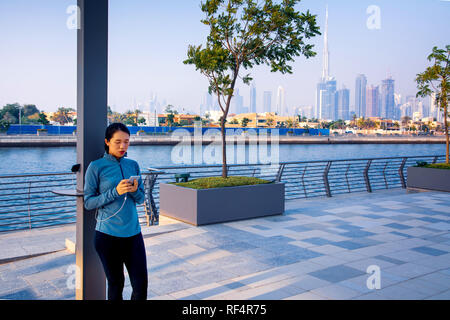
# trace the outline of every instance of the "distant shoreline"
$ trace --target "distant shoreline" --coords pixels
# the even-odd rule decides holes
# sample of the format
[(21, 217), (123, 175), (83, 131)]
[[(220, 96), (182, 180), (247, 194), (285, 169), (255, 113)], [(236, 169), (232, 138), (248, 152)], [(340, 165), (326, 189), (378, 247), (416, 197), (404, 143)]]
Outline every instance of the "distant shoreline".
[[(387, 137), (373, 136), (357, 136), (355, 137), (343, 136), (279, 136), (279, 144), (303, 144), (307, 145), (312, 144), (445, 144), (445, 136), (391, 136)], [(53, 147), (76, 146), (76, 136), (0, 136), (0, 147)], [(182, 137), (160, 136), (131, 136), (131, 145), (176, 145), (181, 142)], [(209, 137), (204, 136), (202, 143), (204, 145), (210, 144), (213, 140)], [(244, 144), (249, 145), (248, 136)], [(191, 137), (191, 142), (194, 146), (194, 137)], [(266, 144), (271, 144), (269, 136)]]

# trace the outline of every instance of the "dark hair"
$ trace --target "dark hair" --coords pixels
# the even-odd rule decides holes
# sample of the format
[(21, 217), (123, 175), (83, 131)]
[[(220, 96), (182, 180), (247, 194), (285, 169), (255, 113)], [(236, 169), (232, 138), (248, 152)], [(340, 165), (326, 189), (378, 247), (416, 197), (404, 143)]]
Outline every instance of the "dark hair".
[[(115, 132), (120, 131), (127, 133), (129, 135), (130, 135), (130, 131), (129, 130), (123, 123), (111, 123), (107, 128), (105, 132), (105, 139), (108, 141), (110, 141)], [(109, 152), (109, 148), (107, 144), (105, 142), (105, 150), (108, 154)]]

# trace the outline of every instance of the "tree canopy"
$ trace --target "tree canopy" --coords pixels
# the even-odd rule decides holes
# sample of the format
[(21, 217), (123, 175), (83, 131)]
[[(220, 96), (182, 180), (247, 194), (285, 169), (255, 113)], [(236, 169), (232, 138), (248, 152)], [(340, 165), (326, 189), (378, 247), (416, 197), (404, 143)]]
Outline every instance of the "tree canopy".
[(207, 78), (209, 83), (208, 90), (210, 94), (214, 93), (218, 100), (219, 106), (223, 113), (221, 124), (223, 160), (222, 167), (222, 177), (227, 178), (225, 139), (225, 123), (237, 80), (239, 76), (245, 84), (250, 84), (252, 78), (250, 74), (240, 76), (241, 69), (250, 69), (256, 65), (269, 65), (272, 72), (293, 73), (291, 63), (297, 57), (302, 55), (308, 58), (316, 55), (311, 44), (304, 41), (320, 34), (319, 28), (316, 24), (316, 16), (311, 14), (309, 10), (304, 13), (298, 12), (294, 7), (301, 1), (297, 0), (284, 0), (279, 3), (269, 0), (262, 1), (246, 0), (207, 0), (201, 3), (201, 10), (206, 16), (201, 22), (210, 28), (205, 45), (189, 45), (186, 59), (183, 63), (193, 65)]
[(417, 74), (416, 79), (418, 90), (416, 97), (425, 97), (434, 94), (436, 103), (443, 113), (444, 121), (444, 127), (446, 138), (446, 163), (449, 164), (449, 149), (448, 120), (449, 115), (448, 108), (450, 85), (450, 66), (449, 62), (450, 54), (450, 45), (447, 45), (445, 49), (438, 49), (438, 47), (433, 47), (432, 52), (428, 57), (428, 61), (433, 62), (433, 65), (429, 67), (422, 73)]

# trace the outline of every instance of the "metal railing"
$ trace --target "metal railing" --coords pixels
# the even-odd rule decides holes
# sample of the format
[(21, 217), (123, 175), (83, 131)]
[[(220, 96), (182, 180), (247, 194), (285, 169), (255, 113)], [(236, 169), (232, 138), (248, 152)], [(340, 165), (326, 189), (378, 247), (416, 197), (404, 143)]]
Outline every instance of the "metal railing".
[[(285, 200), (323, 196), (331, 197), (338, 194), (356, 192), (370, 192), (381, 189), (406, 188), (407, 167), (415, 165), (417, 161), (426, 161), (430, 163), (444, 162), (445, 155), (438, 156), (416, 156), (316, 161), (305, 161), (283, 162), (271, 166), (263, 164), (228, 164), (228, 175), (233, 176), (239, 175), (246, 176), (252, 176), (264, 179), (285, 182)], [(66, 188), (75, 189), (77, 176), (73, 173), (48, 173), (39, 174), (5, 175), (0, 177), (0, 232), (35, 228), (74, 223), (76, 219), (76, 197), (56, 195), (51, 190)], [(138, 214), (141, 225), (154, 225), (154, 220), (149, 218), (149, 212), (159, 211), (159, 182), (172, 182), (176, 173), (190, 172), (190, 179), (208, 176), (221, 176), (222, 165), (199, 165), (195, 166), (174, 166), (158, 168), (161, 172), (155, 180), (148, 179), (152, 174), (152, 169), (142, 174), (144, 180), (152, 182), (145, 184), (146, 188), (152, 187), (153, 206), (148, 200), (149, 195), (146, 191), (146, 202), (138, 207)]]

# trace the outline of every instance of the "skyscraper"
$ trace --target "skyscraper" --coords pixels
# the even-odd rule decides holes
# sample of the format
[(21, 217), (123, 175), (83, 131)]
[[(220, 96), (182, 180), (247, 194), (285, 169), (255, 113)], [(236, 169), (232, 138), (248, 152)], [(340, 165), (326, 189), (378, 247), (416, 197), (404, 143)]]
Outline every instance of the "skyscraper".
[(344, 87), (337, 92), (338, 99), (337, 106), (337, 113), (335, 117), (335, 120), (348, 120), (350, 119), (349, 112), (349, 102), (350, 90)]
[(380, 103), (379, 98), (379, 88), (380, 87), (371, 85), (367, 87), (366, 92), (366, 109), (365, 116), (368, 117), (378, 117), (379, 115), (379, 107)]
[(280, 116), (284, 115), (285, 111), (285, 91), (283, 87), (281, 86), (279, 86), (277, 92), (277, 98), (276, 109), (277, 115), (281, 115)]
[(328, 80), (329, 76), (329, 59), (328, 40), (328, 6), (326, 6), (326, 19), (325, 28), (324, 39), (323, 58), (323, 66), (322, 77), (322, 81), (324, 81)]
[(391, 78), (389, 78), (382, 81), (380, 99), (381, 97), (381, 106), (380, 115), (382, 118), (393, 119), (394, 117), (395, 98), (394, 95), (394, 80)]
[(322, 100), (324, 100), (324, 96), (326, 89), (326, 83), (322, 81), (318, 83), (316, 89), (316, 103), (314, 113), (314, 117), (318, 119), (321, 119), (322, 117)]
[(250, 88), (250, 99), (249, 112), (252, 113), (256, 113), (256, 89), (254, 83), (255, 82), (253, 82)]
[(322, 99), (322, 119), (336, 120), (337, 114), (336, 116), (337, 111), (337, 94), (336, 90), (337, 84), (336, 80), (334, 78), (330, 78), (325, 84), (326, 84), (326, 88), (324, 92), (322, 93), (324, 94)]
[(366, 108), (366, 92), (367, 80), (364, 74), (359, 74), (356, 79), (355, 86), (355, 112), (358, 117), (364, 117), (367, 115), (365, 114)]
[(234, 103), (234, 108), (233, 113), (239, 114), (243, 112), (243, 98), (239, 93), (239, 89), (235, 89), (234, 96), (233, 95)]
[(263, 96), (263, 112), (271, 112), (271, 106), (272, 96), (272, 92), (270, 91), (264, 91)]
[(328, 38), (328, 5), (326, 8), (326, 13), (325, 30), (324, 37), (323, 60), (323, 65), (322, 76), (320, 81), (317, 85), (316, 90), (316, 98), (315, 117), (319, 119), (334, 119), (335, 117), (337, 104), (336, 87), (336, 81), (334, 77), (330, 77), (329, 59)]

